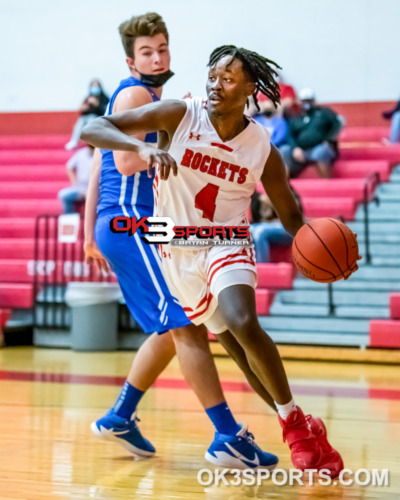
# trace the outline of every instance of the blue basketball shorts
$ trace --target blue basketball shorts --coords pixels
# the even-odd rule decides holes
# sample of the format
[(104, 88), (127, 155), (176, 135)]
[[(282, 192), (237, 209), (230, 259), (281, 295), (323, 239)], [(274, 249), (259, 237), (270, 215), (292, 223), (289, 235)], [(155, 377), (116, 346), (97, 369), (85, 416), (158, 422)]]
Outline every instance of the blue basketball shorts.
[(161, 261), (155, 245), (145, 243), (136, 232), (132, 237), (125, 233), (113, 233), (110, 229), (110, 221), (116, 215), (106, 214), (100, 216), (97, 220), (95, 231), (96, 242), (101, 252), (108, 261), (116, 275), (128, 308), (133, 317), (146, 333), (164, 333), (171, 329), (174, 329), (191, 324), (178, 301), (170, 292), (161, 271)]

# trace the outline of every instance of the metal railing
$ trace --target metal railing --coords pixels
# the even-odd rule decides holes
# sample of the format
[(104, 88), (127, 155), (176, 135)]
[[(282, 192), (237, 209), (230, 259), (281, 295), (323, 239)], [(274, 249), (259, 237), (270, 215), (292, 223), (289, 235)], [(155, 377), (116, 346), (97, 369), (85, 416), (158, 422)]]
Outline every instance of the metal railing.
[[(379, 199), (375, 192), (376, 187), (381, 183), (380, 173), (376, 172), (373, 172), (364, 180), (362, 206), (363, 204), (364, 218), (364, 228), (365, 250), (365, 259), (367, 264), (371, 263), (370, 241), (369, 212), (369, 203), (374, 200), (379, 206)], [(333, 288), (332, 283), (328, 283), (328, 316), (334, 316), (336, 311), (336, 306), (333, 297)], [(344, 216), (338, 216), (337, 218), (344, 222), (345, 222)]]
[[(379, 205), (379, 199), (374, 192), (376, 187), (380, 184), (381, 181), (379, 172), (373, 172), (370, 176), (365, 179), (364, 184), (363, 208), (364, 212), (364, 227), (365, 249), (365, 255), (367, 265), (371, 262), (370, 241), (369, 214), (369, 202), (372, 201), (376, 202), (377, 205)], [(372, 193), (374, 195), (371, 197)]]

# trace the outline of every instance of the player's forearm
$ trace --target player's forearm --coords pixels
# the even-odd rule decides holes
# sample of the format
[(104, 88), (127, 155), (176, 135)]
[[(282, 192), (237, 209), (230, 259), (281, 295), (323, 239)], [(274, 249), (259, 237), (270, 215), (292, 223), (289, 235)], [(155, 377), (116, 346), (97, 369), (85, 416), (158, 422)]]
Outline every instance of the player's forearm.
[(292, 214), (287, 217), (282, 217), (281, 220), (282, 224), (287, 232), (293, 236), (294, 237), (299, 229), (305, 224), (306, 220), (304, 217), (301, 213), (302, 212), (297, 212), (293, 214)]
[(88, 188), (85, 206), (84, 234), (85, 238), (85, 242), (91, 243), (95, 241), (95, 226), (97, 218), (97, 210), (96, 212), (98, 201), (98, 187), (96, 183), (96, 179), (94, 178), (90, 180)]
[(101, 117), (91, 121), (91, 122), (85, 126), (81, 134), (81, 139), (90, 144), (98, 148), (113, 150), (130, 151), (138, 153), (145, 144), (145, 143), (122, 132), (105, 117)]
[(92, 170), (90, 175), (86, 198), (85, 209), (84, 234), (86, 243), (91, 243), (95, 241), (95, 226), (97, 218), (97, 207), (99, 196), (99, 183), (101, 168), (101, 160), (98, 155), (101, 154), (96, 150), (94, 157)]

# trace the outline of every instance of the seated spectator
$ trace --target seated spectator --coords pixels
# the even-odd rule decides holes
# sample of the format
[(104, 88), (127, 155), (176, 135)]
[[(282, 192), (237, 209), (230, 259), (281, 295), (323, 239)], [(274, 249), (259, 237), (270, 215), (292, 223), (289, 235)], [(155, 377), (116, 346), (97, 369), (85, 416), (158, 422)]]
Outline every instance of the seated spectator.
[(291, 178), (296, 177), (309, 165), (313, 164), (317, 166), (320, 176), (324, 178), (328, 178), (332, 176), (332, 167), (334, 162), (338, 156), (338, 148), (337, 141), (339, 133), (342, 127), (342, 121), (338, 115), (330, 108), (319, 106), (315, 104), (315, 94), (313, 90), (306, 88), (299, 91), (299, 98), (301, 102), (302, 110), (298, 116), (293, 116), (288, 119), (291, 140), (291, 144), (282, 146), (280, 150), (289, 172)]
[(59, 190), (58, 197), (61, 201), (63, 209), (63, 213), (68, 214), (76, 212), (75, 205), (76, 203), (85, 201), (93, 159), (94, 149), (89, 143), (87, 146), (78, 150), (69, 160), (66, 165), (69, 178), (72, 186)]
[(258, 104), (261, 110), (252, 117), (266, 128), (271, 135), (271, 143), (276, 146), (279, 147), (288, 142), (289, 129), (286, 121), (280, 114), (281, 109), (276, 109), (271, 100), (262, 94), (261, 93), (257, 95)]
[[(268, 197), (265, 193), (262, 194), (255, 192), (252, 197), (251, 205), (252, 223), (250, 226), (250, 231), (255, 248), (256, 258), (258, 262), (269, 262), (270, 258), (270, 244), (285, 246), (291, 245), (293, 238), (284, 228), (277, 215)], [(297, 192), (292, 188), (293, 193), (298, 203), (299, 207), (303, 212), (300, 198)]]
[(389, 142), (392, 143), (398, 143), (400, 136), (400, 99), (392, 110), (383, 112), (382, 115), (385, 119), (391, 119), (391, 126)]
[(70, 141), (65, 145), (65, 149), (70, 150), (77, 147), (83, 127), (93, 119), (98, 117), (104, 115), (109, 99), (107, 95), (104, 93), (100, 80), (95, 79), (90, 82), (88, 95), (84, 100), (79, 110), (80, 116), (75, 124)]
[(301, 109), (300, 108), (296, 93), (294, 87), (288, 84), (283, 83), (282, 74), (280, 73), (278, 78), (279, 83), (281, 99), (281, 115), (286, 119), (292, 116), (299, 114)]

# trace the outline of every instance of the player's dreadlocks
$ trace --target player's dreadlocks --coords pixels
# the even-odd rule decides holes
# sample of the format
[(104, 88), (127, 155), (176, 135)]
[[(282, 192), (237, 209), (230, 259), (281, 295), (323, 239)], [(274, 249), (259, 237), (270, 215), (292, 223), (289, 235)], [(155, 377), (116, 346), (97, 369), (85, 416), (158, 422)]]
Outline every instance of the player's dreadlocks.
[(260, 92), (269, 98), (273, 103), (276, 108), (280, 101), (280, 92), (279, 85), (275, 79), (278, 75), (277, 71), (273, 68), (282, 69), (279, 65), (273, 61), (266, 58), (255, 52), (243, 48), (239, 48), (233, 45), (224, 45), (217, 48), (211, 53), (208, 64), (208, 67), (214, 66), (221, 58), (227, 55), (233, 56), (229, 65), (235, 58), (241, 61), (245, 70), (256, 84), (256, 91), (253, 96), (254, 102), (257, 109), (260, 110), (257, 98), (257, 93)]

